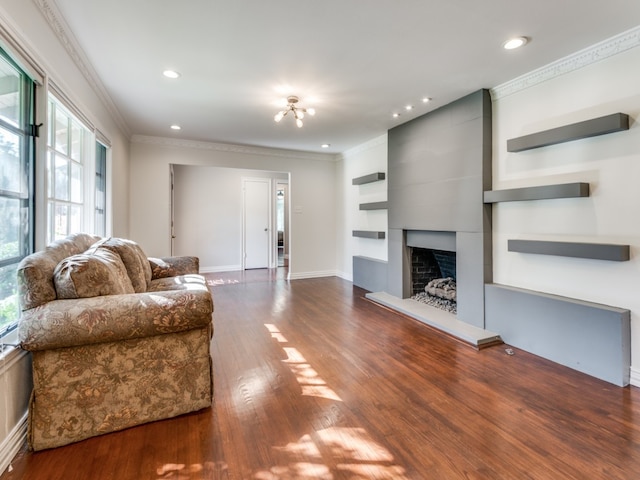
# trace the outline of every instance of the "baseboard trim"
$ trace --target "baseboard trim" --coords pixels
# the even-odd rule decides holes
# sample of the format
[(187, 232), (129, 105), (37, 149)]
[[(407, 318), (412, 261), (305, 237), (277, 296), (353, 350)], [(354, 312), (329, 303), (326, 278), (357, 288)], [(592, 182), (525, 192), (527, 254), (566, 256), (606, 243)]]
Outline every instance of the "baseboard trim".
[(200, 272), (203, 273), (214, 273), (234, 271), (238, 271), (242, 270), (242, 266), (240, 265), (230, 265), (226, 266), (220, 266), (214, 267), (210, 266), (206, 267), (200, 267)]
[(637, 387), (640, 387), (640, 370), (632, 368), (631, 366), (630, 371), (630, 385)]
[(328, 271), (305, 272), (293, 273), (289, 272), (288, 279), (291, 280), (317, 278), (325, 277), (338, 276), (336, 270), (332, 270)]
[(26, 440), (27, 432), (27, 427), (28, 413), (25, 413), (20, 421), (9, 434), (0, 446), (0, 475), (2, 475), (10, 465), (12, 461), (23, 445)]

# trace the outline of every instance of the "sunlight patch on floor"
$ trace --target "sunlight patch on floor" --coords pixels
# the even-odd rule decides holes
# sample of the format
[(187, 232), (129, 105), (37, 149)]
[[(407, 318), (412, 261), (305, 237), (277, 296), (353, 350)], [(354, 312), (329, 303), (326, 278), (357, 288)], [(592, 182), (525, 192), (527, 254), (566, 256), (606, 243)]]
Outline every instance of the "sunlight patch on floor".
[(207, 277), (206, 282), (208, 286), (216, 286), (234, 284), (239, 284), (240, 282), (239, 280), (231, 279), (217, 278), (213, 278)]
[[(287, 358), (282, 361), (288, 365), (291, 371), (295, 376), (302, 389), (302, 395), (309, 396), (319, 397), (331, 400), (342, 401), (340, 397), (332, 390), (307, 361), (303, 355), (296, 348), (288, 346), (282, 346)], [(282, 344), (288, 343), (286, 338), (274, 324), (264, 324), (272, 337)]]
[(156, 472), (157, 476), (157, 480), (202, 480), (216, 478), (227, 471), (227, 464), (220, 462), (206, 462), (203, 464), (197, 463), (188, 465), (184, 464), (168, 463), (157, 468)]
[(332, 480), (339, 478), (390, 480), (408, 480), (404, 468), (393, 463), (394, 459), (389, 451), (371, 438), (364, 428), (332, 427), (302, 436), (298, 442), (290, 443), (283, 447), (274, 447), (291, 460), (287, 464), (272, 467), (268, 470), (262, 470), (255, 473), (253, 478), (259, 480)]
[[(269, 468), (255, 472), (253, 478), (257, 480), (333, 480), (339, 478), (350, 478), (356, 480), (376, 479), (383, 480), (408, 480), (403, 467), (394, 463), (394, 458), (390, 451), (373, 439), (364, 428), (354, 427), (332, 426), (302, 436), (295, 442), (273, 447), (282, 457), (283, 461)], [(281, 344), (286, 357), (282, 362), (287, 364), (302, 389), (302, 395), (311, 396), (342, 402), (341, 398), (331, 389), (298, 349), (292, 347), (275, 324), (264, 324), (273, 339)], [(337, 409), (335, 404), (328, 410)]]

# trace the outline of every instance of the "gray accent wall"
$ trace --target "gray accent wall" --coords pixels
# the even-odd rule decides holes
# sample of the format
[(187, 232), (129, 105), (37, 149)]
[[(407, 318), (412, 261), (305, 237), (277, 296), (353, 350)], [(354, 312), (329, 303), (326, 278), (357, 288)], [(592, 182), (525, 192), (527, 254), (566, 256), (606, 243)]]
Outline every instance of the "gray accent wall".
[(481, 90), (390, 130), (388, 136), (388, 212), (389, 232), (388, 279), (387, 292), (400, 298), (410, 297), (410, 276), (402, 266), (408, 264), (406, 237), (407, 231), (446, 232), (456, 235), (458, 294), (458, 319), (484, 329), (484, 282), (492, 282), (491, 241), (491, 206), (483, 203), (484, 190), (491, 190), (491, 165), (492, 143), (491, 100), (488, 90)]

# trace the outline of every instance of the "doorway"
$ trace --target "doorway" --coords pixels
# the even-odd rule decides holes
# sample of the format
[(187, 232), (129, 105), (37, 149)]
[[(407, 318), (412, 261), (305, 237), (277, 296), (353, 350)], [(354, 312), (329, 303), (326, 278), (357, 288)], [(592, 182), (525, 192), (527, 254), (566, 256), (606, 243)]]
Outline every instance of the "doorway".
[[(242, 271), (246, 268), (277, 268), (276, 188), (280, 182), (288, 186), (285, 205), (289, 216), (291, 181), (289, 173), (212, 166), (172, 165), (174, 184), (171, 213), (173, 255), (191, 255), (200, 257), (200, 272)], [(249, 187), (251, 193), (259, 189), (260, 195), (250, 195), (259, 199), (258, 208), (262, 208), (261, 220), (255, 228), (256, 235), (247, 235), (245, 220), (245, 180), (257, 181), (263, 187), (251, 188), (256, 186), (253, 181)], [(290, 220), (285, 217), (284, 246), (289, 265), (291, 265), (291, 231)], [(253, 241), (254, 237), (262, 240), (263, 244), (255, 249), (262, 255), (260, 262), (253, 262), (251, 254), (248, 263), (244, 261), (245, 250), (249, 255), (252, 250), (245, 248), (261, 244)]]
[(276, 250), (275, 254), (276, 264), (279, 267), (288, 267), (289, 254), (288, 225), (289, 218), (288, 197), (288, 182), (278, 181), (276, 183), (275, 208), (276, 216)]
[(271, 178), (243, 178), (243, 269), (253, 269), (266, 268), (270, 267), (271, 235), (271, 211), (270, 204)]

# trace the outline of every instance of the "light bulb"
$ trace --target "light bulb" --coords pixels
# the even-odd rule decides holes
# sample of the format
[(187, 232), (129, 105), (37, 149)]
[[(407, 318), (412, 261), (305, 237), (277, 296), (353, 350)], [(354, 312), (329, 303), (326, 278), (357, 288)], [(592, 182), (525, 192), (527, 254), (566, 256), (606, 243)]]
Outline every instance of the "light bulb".
[(284, 116), (284, 113), (281, 111), (274, 116), (275, 123), (276, 122), (280, 122)]
[(301, 119), (305, 118), (304, 117), (304, 112), (300, 110), (296, 110), (296, 118)]
[(296, 118), (296, 123), (298, 127), (298, 128), (302, 128), (303, 126), (303, 121), (298, 118), (297, 120)]
[(179, 78), (181, 76), (179, 72), (172, 70), (165, 70), (164, 72), (163, 70), (163, 75), (168, 78), (175, 79)]
[(316, 112), (314, 108), (310, 108), (306, 110), (309, 115), (314, 116)]
[(503, 44), (503, 48), (507, 49), (508, 50), (516, 49), (525, 45), (529, 42), (527, 37), (518, 37), (509, 40)]

